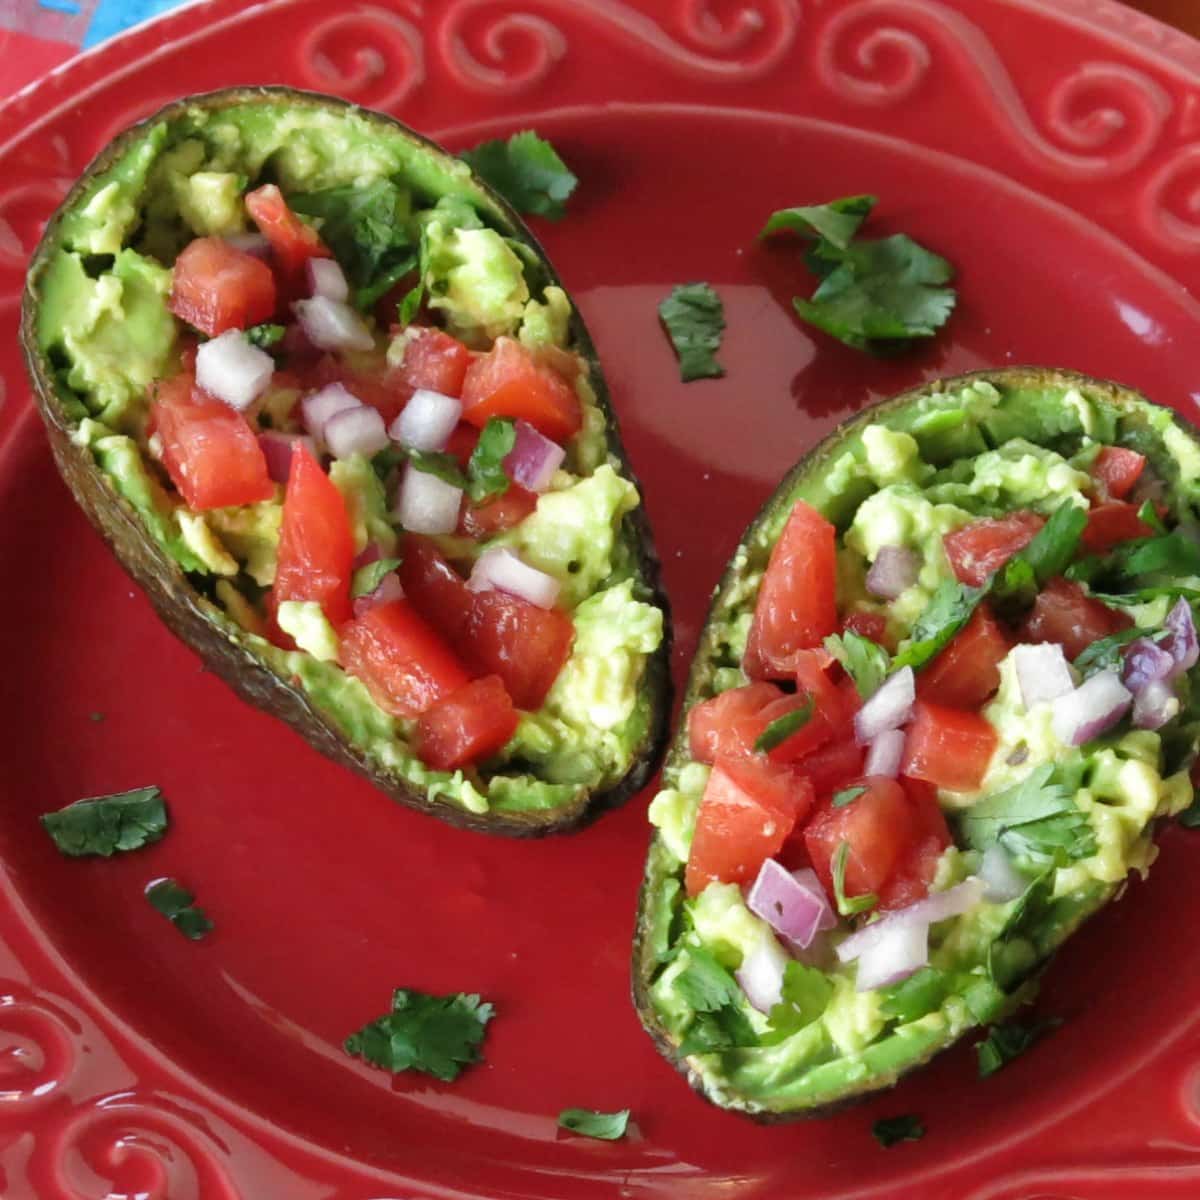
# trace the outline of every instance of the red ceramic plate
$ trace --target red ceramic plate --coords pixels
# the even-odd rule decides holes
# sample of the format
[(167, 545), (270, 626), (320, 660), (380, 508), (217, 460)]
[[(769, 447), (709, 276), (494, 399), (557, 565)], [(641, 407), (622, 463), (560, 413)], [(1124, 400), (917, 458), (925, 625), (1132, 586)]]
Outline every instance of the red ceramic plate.
[[(1200, 46), (1106, 0), (768, 0), (445, 2), (271, 0), (191, 6), (80, 59), (0, 110), (0, 558), (4, 748), (0, 800), (0, 1193), (9, 1200), (148, 1196), (168, 1200), (695, 1197), (1158, 1200), (1200, 1196), (1200, 957), (1195, 953), (1197, 836), (1168, 828), (1154, 873), (1073, 940), (1047, 975), (1040, 1010), (1067, 1023), (1001, 1075), (980, 1083), (969, 1046), (955, 1050), (887, 1096), (823, 1121), (765, 1129), (703, 1105), (651, 1048), (628, 1001), (628, 949), (646, 836), (645, 796), (580, 834), (527, 845), (460, 832), (400, 809), (227, 691), (155, 620), (59, 483), (30, 404), (14, 336), (24, 260), (69, 181), (117, 129), (184, 92), (262, 81), (322, 89), (386, 109), (455, 146), (531, 125), (552, 138), (583, 181), (566, 222), (539, 229), (598, 341), (657, 536), (677, 617), (677, 671), (682, 679), (710, 589), (744, 525), (790, 463), (859, 405), (938, 374), (1014, 362), (1055, 364), (1125, 381), (1194, 417), (1200, 396)], [(810, 283), (795, 251), (754, 240), (771, 209), (866, 190), (882, 196), (876, 229), (908, 232), (960, 266), (961, 302), (947, 333), (909, 358), (878, 363), (810, 333), (790, 316), (789, 297)], [(373, 1071), (341, 1053), (343, 1036), (385, 1010), (393, 987), (480, 992), (497, 1006), (482, 1064), (451, 1085)], [(37, 815), (81, 796), (156, 783), (169, 797), (173, 830), (157, 847), (113, 861), (65, 861), (38, 828)], [(672, 283), (709, 279), (726, 300), (725, 379), (681, 386), (654, 309)], [(205, 943), (185, 942), (142, 899), (147, 880), (170, 873), (192, 887), (217, 924)], [(557, 1135), (554, 1118), (565, 1106), (634, 1110), (632, 1135), (613, 1144)], [(873, 1119), (912, 1111), (926, 1122), (926, 1139), (884, 1152), (870, 1136)]]

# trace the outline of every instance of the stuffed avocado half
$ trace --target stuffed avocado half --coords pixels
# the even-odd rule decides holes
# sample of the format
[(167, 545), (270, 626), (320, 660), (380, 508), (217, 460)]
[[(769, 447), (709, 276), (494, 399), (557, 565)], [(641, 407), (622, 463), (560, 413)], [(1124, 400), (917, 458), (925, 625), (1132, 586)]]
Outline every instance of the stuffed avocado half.
[(1153, 824), (1188, 807), (1200, 715), (1194, 606), (1200, 595), (1200, 445), (1172, 414), (1126, 389), (1063, 372), (1013, 368), (934, 383), (866, 411), (827, 439), (791, 472), (752, 525), (718, 586), (692, 669), (682, 720), (648, 816), (655, 827), (642, 889), (633, 966), (635, 1004), (658, 1047), (706, 1099), (764, 1120), (803, 1116), (889, 1085), (973, 1028), (994, 1021), (1031, 997), (1038, 972), (1060, 943), (1154, 860)]
[(183, 99), (116, 138), (78, 182), (47, 229), (28, 274), (21, 333), (34, 389), (60, 470), (79, 501), (172, 629), (246, 698), (291, 723), (324, 752), (362, 772), (396, 799), (460, 825), (509, 834), (552, 833), (632, 793), (652, 771), (669, 709), (666, 610), (638, 486), (622, 451), (599, 364), (583, 324), (537, 243), (510, 207), (454, 157), (392, 119), (326, 97), (264, 87)]

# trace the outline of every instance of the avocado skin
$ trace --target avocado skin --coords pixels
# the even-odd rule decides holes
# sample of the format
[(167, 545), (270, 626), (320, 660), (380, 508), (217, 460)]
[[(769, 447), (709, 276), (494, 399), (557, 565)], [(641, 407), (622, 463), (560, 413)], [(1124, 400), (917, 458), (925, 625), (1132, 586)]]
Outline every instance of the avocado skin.
[[(53, 215), (31, 260), (22, 301), (20, 339), (36, 405), (44, 422), (57, 468), (94, 527), (108, 543), (124, 568), (146, 593), (162, 621), (243, 699), (289, 724), (327, 757), (358, 772), (397, 802), (460, 827), (488, 833), (527, 838), (572, 831), (621, 804), (642, 789), (657, 769), (668, 735), (672, 693), (670, 674), (671, 623), (668, 601), (660, 582), (660, 565), (642, 503), (624, 518), (620, 536), (633, 548), (638, 566), (639, 590), (665, 613), (663, 643), (647, 661), (640, 690), (651, 697), (653, 718), (624, 778), (602, 792), (584, 793), (569, 805), (546, 811), (472, 813), (441, 797), (431, 801), (403, 781), (380, 769), (309, 702), (303, 690), (272, 672), (238, 634), (213, 621), (217, 610), (191, 586), (184, 572), (143, 532), (139, 518), (94, 463), (90, 451), (71, 442), (71, 428), (48, 363), (37, 345), (36, 326), (40, 282), (58, 241), (63, 218), (83, 196), (91, 179), (108, 169), (152, 125), (178, 117), (199, 106), (213, 110), (259, 102), (289, 103), (355, 113), (397, 132), (431, 156), (458, 163), (444, 148), (393, 118), (323, 94), (274, 86), (234, 88), (184, 97), (124, 131), (97, 155)], [(620, 464), (620, 472), (643, 493), (621, 444), (617, 422), (595, 348), (576, 308), (572, 304), (571, 345), (588, 361), (596, 400), (605, 417), (608, 453)], [(545, 269), (549, 283), (562, 286), (546, 254), (512, 206), (472, 174), (473, 199), (482, 202), (504, 233), (528, 245)]]
[[(979, 371), (932, 381), (870, 406), (836, 428), (795, 464), (770, 496), (745, 531), (739, 548), (753, 541), (760, 532), (792, 507), (795, 491), (802, 482), (826, 469), (835, 459), (842, 442), (882, 416), (930, 395), (957, 391), (981, 380), (1002, 388), (1079, 389), (1097, 396), (1115, 408), (1130, 410), (1153, 403), (1136, 390), (1065, 369), (1021, 366)], [(651, 1000), (650, 985), (657, 966), (652, 947), (652, 900), (667, 873), (656, 866), (660, 834), (653, 832), (638, 900), (631, 966), (632, 1002), (654, 1045), (700, 1097), (715, 1106), (765, 1124), (826, 1117), (889, 1087), (952, 1045), (957, 1038), (937, 1044), (903, 1070), (859, 1081), (825, 1104), (782, 1110), (763, 1110), (750, 1107), (735, 1097), (724, 1099), (714, 1094), (703, 1074), (678, 1053), (679, 1044), (659, 1022)], [(687, 726), (690, 709), (708, 693), (718, 632), (713, 619), (740, 576), (735, 551), (714, 590), (683, 697), (678, 724), (666, 756), (666, 768), (690, 761)], [(1090, 910), (1078, 914), (1060, 928), (1054, 946), (1032, 963), (1027, 973), (1010, 986), (1010, 1009), (1024, 1001), (1023, 989), (1036, 981), (1049, 964), (1055, 949), (1123, 889), (1122, 883), (1102, 891)], [(1200, 432), (1173, 412), (1174, 425), (1200, 446)]]

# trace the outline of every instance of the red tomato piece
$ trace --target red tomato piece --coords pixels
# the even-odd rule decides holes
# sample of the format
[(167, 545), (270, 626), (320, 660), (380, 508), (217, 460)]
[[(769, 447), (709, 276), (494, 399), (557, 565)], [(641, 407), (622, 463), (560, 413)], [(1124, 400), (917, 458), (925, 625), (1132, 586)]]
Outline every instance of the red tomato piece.
[(1019, 633), (1020, 641), (1036, 643), (1056, 643), (1062, 645), (1067, 659), (1073, 660), (1094, 642), (1131, 626), (1132, 621), (1129, 615), (1110, 608), (1086, 594), (1078, 583), (1055, 577), (1039, 594)]
[(325, 246), (315, 228), (307, 224), (294, 214), (277, 186), (268, 183), (245, 196), (246, 209), (259, 230), (267, 239), (280, 270), (291, 283), (296, 283), (308, 260), (320, 257), (332, 257), (331, 251)]
[(445, 452), (453, 455), (461, 467), (465, 472), (480, 437), (480, 430), (475, 427), (464, 422), (459, 424), (452, 432), (445, 448)]
[(419, 718), (416, 729), (415, 749), (424, 763), (438, 770), (454, 770), (480, 761), (499, 751), (515, 733), (519, 720), (518, 714), (500, 679), (495, 676), (486, 676), (469, 683), (431, 707)]
[(1032, 512), (1018, 511), (1001, 518), (985, 518), (974, 521), (944, 536), (943, 545), (956, 578), (962, 583), (979, 587), (1015, 554), (1025, 548), (1045, 523), (1044, 518)]
[(806, 502), (798, 500), (772, 552), (760, 588), (743, 664), (746, 673), (753, 679), (786, 677), (794, 671), (796, 651), (821, 645), (825, 637), (837, 630), (836, 585), (836, 532), (834, 526)]
[(326, 354), (304, 372), (306, 383), (317, 390), (332, 383), (340, 383), (360, 401), (378, 410), (386, 423), (390, 424), (403, 408), (406, 397), (387, 381), (383, 355), (358, 355), (353, 365), (340, 358)]
[(900, 773), (948, 790), (964, 792), (978, 788), (998, 743), (998, 734), (992, 725), (981, 715), (918, 700), (914, 707), (914, 715), (908, 727)]
[(949, 707), (976, 710), (1000, 687), (999, 665), (1011, 648), (1008, 636), (996, 621), (986, 605), (980, 605), (967, 624), (917, 678), (917, 692), (920, 697)]
[(688, 722), (690, 753), (696, 761), (711, 764), (719, 757), (746, 756), (753, 753), (753, 743), (762, 730), (762, 723), (758, 718), (763, 709), (786, 696), (775, 684), (758, 682), (725, 691), (694, 706), (689, 713)]
[(350, 586), (355, 552), (353, 535), (343, 496), (303, 444), (293, 449), (284, 501), (273, 596), (276, 605), (287, 600), (317, 601), (330, 622), (337, 626), (351, 617)]
[(1082, 533), (1081, 542), (1084, 548), (1091, 553), (1102, 553), (1123, 542), (1152, 535), (1155, 531), (1138, 517), (1138, 508), (1134, 505), (1117, 499), (1094, 505), (1088, 512), (1087, 523)]
[(537, 505), (538, 496), (512, 483), (504, 494), (477, 506), (470, 503), (464, 504), (461, 512), (458, 531), (462, 535), (478, 540), (488, 538), (513, 527), (532, 513)]
[(464, 344), (441, 330), (422, 326), (410, 326), (406, 333), (405, 349), (401, 363), (389, 371), (388, 380), (406, 399), (419, 389), (426, 389), (456, 398), (461, 395), (467, 370), (472, 360), (472, 353)]
[(339, 661), (346, 671), (363, 681), (378, 704), (388, 712), (400, 718), (417, 717), (467, 685), (471, 678), (451, 649), (404, 598), (375, 606), (340, 628)]
[(811, 781), (817, 794), (827, 794), (848, 784), (853, 780), (862, 775), (865, 757), (865, 749), (852, 736), (842, 738), (819, 748), (808, 754), (798, 766), (798, 770)]
[(242, 329), (270, 320), (276, 310), (276, 283), (268, 265), (217, 237), (195, 239), (178, 255), (174, 266), (168, 308), (177, 317), (211, 337), (234, 328)]
[(880, 645), (886, 645), (888, 641), (887, 630), (887, 619), (883, 614), (866, 610), (855, 610), (846, 615), (842, 621), (842, 632), (851, 631)]
[(1144, 470), (1146, 459), (1141, 453), (1121, 447), (1107, 446), (1101, 450), (1092, 467), (1092, 476), (1103, 488), (1108, 497), (1120, 500), (1125, 498), (1133, 488)]
[(878, 911), (889, 911), (905, 907), (918, 901), (927, 895), (942, 854), (953, 840), (937, 798), (937, 788), (923, 781), (901, 777), (900, 782), (910, 807), (912, 821), (910, 840), (891, 876), (880, 890)]
[(694, 896), (712, 882), (744, 883), (753, 880), (765, 860), (777, 854), (798, 821), (802, 820), (814, 800), (810, 781), (757, 757), (742, 759), (720, 759), (713, 767), (700, 804), (685, 876), (687, 895)]
[(521, 418), (529, 422), (545, 436), (559, 443), (565, 442), (582, 428), (582, 410), (579, 399), (571, 385), (551, 368), (538, 363), (525, 347), (511, 337), (499, 337), (489, 353), (478, 358), (468, 367), (462, 387), (463, 419), (481, 429), (491, 417)]
[(405, 534), (401, 565), (398, 572), (405, 594), (420, 615), (454, 646), (462, 646), (473, 605), (474, 594), (468, 590), (465, 580), (445, 558), (432, 540), (423, 535)]
[(195, 387), (194, 378), (187, 372), (157, 384), (150, 412), (151, 429), (162, 442), (162, 461), (174, 485), (192, 511), (248, 504), (272, 498), (275, 491), (259, 441), (244, 417), (224, 403), (209, 399)]

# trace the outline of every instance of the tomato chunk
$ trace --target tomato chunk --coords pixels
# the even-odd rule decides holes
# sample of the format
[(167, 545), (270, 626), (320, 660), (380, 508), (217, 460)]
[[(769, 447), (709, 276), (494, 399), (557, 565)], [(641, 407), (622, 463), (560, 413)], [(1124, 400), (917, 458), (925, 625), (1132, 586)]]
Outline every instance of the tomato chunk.
[(956, 578), (962, 583), (979, 587), (1015, 554), (1025, 548), (1045, 523), (1042, 517), (1032, 512), (1018, 511), (1001, 518), (985, 518), (971, 522), (943, 536), (943, 545)]
[(538, 363), (527, 349), (513, 338), (499, 337), (490, 352), (478, 358), (468, 367), (462, 387), (463, 419), (481, 429), (491, 417), (522, 418), (549, 438), (562, 444), (580, 430), (582, 423), (582, 408), (573, 387), (551, 368)]
[(1146, 460), (1141, 453), (1121, 447), (1106, 446), (1100, 452), (1093, 464), (1092, 475), (1103, 487), (1106, 495), (1114, 499), (1124, 499), (1133, 488), (1145, 468)]
[(878, 910), (884, 912), (906, 907), (925, 897), (936, 874), (938, 863), (943, 853), (952, 842), (951, 834), (937, 799), (937, 788), (923, 781), (901, 777), (900, 782), (910, 807), (911, 824), (909, 845), (902, 854), (892, 874), (880, 890)]
[(902, 774), (953, 791), (972, 791), (980, 786), (998, 742), (998, 734), (992, 725), (981, 715), (922, 701), (915, 703), (913, 718), (908, 727), (901, 769)]
[(504, 494), (477, 506), (470, 503), (464, 504), (460, 516), (458, 533), (479, 541), (511, 528), (534, 512), (537, 505), (537, 496), (516, 484), (511, 484)]
[(759, 758), (742, 759), (719, 759), (713, 768), (701, 800), (685, 874), (686, 894), (694, 896), (712, 882), (744, 883), (753, 879), (765, 860), (776, 855), (796, 824), (805, 816), (814, 799), (810, 782), (784, 768), (774, 766)]
[(793, 671), (797, 650), (820, 646), (824, 638), (837, 629), (836, 584), (836, 532), (834, 526), (806, 502), (798, 500), (772, 552), (760, 588), (743, 664), (746, 673), (753, 679), (788, 677)]
[(770, 683), (758, 682), (725, 691), (694, 706), (690, 711), (688, 719), (690, 754), (697, 761), (711, 765), (718, 757), (745, 756), (753, 753), (753, 743), (764, 727), (758, 716), (768, 705), (785, 697), (781, 689)]
[(301, 443), (293, 449), (284, 501), (273, 596), (276, 605), (287, 600), (317, 601), (330, 622), (337, 625), (351, 617), (350, 585), (355, 555), (354, 539), (343, 496), (312, 455)]
[(460, 646), (465, 637), (474, 597), (467, 587), (465, 580), (444, 557), (434, 542), (426, 536), (408, 533), (404, 538), (401, 565), (398, 572), (405, 594), (421, 616), (454, 646)]
[(456, 398), (461, 395), (467, 370), (472, 360), (471, 351), (461, 342), (441, 330), (424, 326), (410, 326), (406, 332), (404, 353), (400, 364), (389, 371), (389, 382), (399, 389), (406, 399), (419, 389), (426, 389)]
[(1123, 542), (1152, 535), (1155, 531), (1139, 517), (1137, 506), (1117, 499), (1096, 505), (1089, 510), (1086, 524), (1081, 537), (1082, 546), (1091, 553), (1102, 553)]
[(445, 448), (445, 452), (453, 455), (462, 469), (466, 470), (480, 437), (480, 430), (475, 427), (464, 422), (460, 422), (452, 432)]
[(1008, 637), (985, 605), (980, 605), (967, 624), (917, 678), (917, 692), (920, 697), (942, 705), (970, 710), (978, 709), (1000, 686), (999, 665), (1011, 649)]
[(817, 794), (826, 794), (845, 785), (862, 775), (865, 756), (865, 749), (851, 735), (817, 749), (805, 756), (797, 769), (811, 781)]
[(241, 329), (270, 320), (276, 309), (276, 287), (274, 277), (267, 264), (217, 237), (195, 239), (179, 254), (174, 265), (168, 308), (174, 315), (212, 337), (233, 328)]
[(279, 188), (272, 183), (248, 193), (245, 198), (246, 209), (261, 233), (267, 238), (280, 270), (291, 283), (297, 283), (308, 259), (322, 257), (332, 257), (331, 251), (325, 246), (315, 228), (302, 221), (289, 207)]
[(569, 656), (574, 637), (574, 624), (566, 613), (556, 609), (543, 609), (515, 596), (494, 590), (475, 592), (462, 645), (464, 656), (484, 674), (498, 674), (518, 709), (533, 710), (539, 708)]
[(157, 384), (150, 414), (151, 427), (162, 442), (162, 461), (172, 481), (192, 511), (248, 504), (269, 499), (275, 494), (261, 446), (245, 418), (226, 404), (207, 398), (195, 388), (194, 379), (188, 372)]
[(440, 770), (453, 770), (479, 761), (499, 751), (515, 733), (520, 718), (500, 679), (495, 676), (487, 676), (469, 683), (428, 709), (418, 720), (415, 745), (418, 755), (427, 765)]
[(1131, 626), (1132, 621), (1129, 615), (1110, 608), (1086, 594), (1078, 583), (1056, 577), (1048, 583), (1038, 596), (1020, 631), (1020, 640), (1035, 643), (1057, 643), (1062, 645), (1067, 659), (1073, 660), (1094, 642)]
[(470, 677), (451, 649), (404, 598), (375, 606), (340, 628), (339, 661), (346, 671), (363, 681), (378, 704), (391, 714), (405, 719), (419, 716), (469, 683)]

